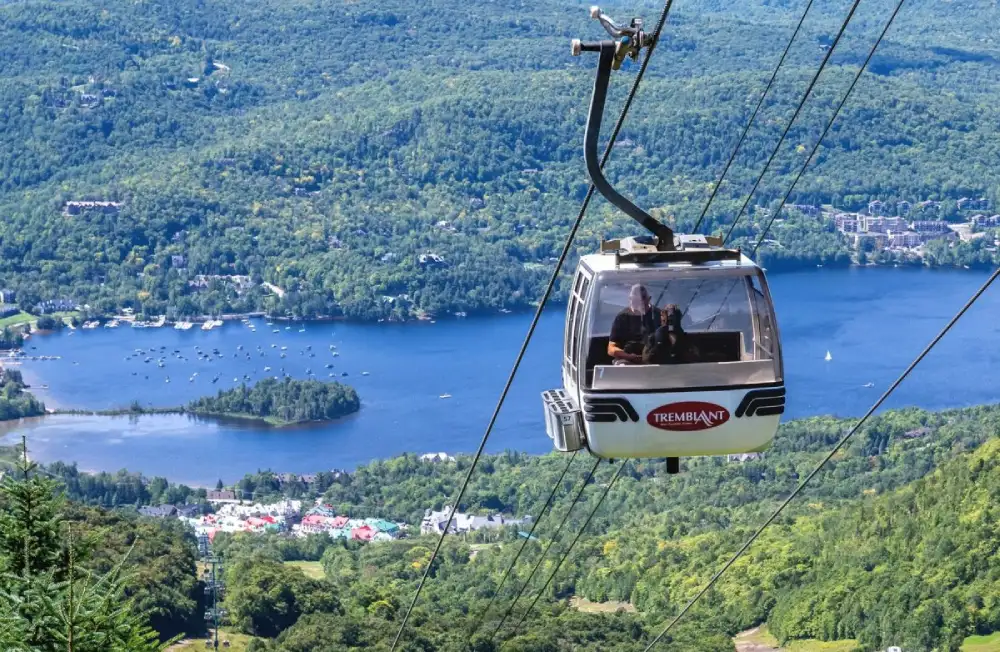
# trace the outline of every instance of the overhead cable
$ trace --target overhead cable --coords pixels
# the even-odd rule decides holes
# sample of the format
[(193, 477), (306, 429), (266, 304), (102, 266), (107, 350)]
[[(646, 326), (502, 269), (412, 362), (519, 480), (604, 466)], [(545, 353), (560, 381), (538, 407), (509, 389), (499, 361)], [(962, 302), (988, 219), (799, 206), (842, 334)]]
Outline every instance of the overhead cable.
[(791, 47), (801, 28), (814, 0), (809, 0), (766, 86), (748, 120), (722, 172), (701, 212), (697, 221), (692, 229), (692, 233), (697, 233), (709, 209), (724, 181), (728, 172), (741, 148), (750, 128), (753, 124), (766, 98), (770, 91)]
[(728, 241), (764, 177), (776, 156), (796, 119), (804, 106), (820, 76), (826, 66), (859, 5), (862, 0), (855, 0), (852, 5), (834, 40), (827, 49), (820, 65), (810, 82), (804, 94), (767, 161), (731, 226), (725, 237), (724, 242)]
[[(596, 187), (591, 183), (578, 215), (574, 222), (558, 260), (531, 322), (529, 328), (470, 467), (456, 498), (452, 503), (454, 508), (449, 515), (445, 528), (435, 547), (430, 560), (419, 582), (413, 598), (405, 613), (389, 652), (395, 652), (412, 611), (417, 602), (451, 525), (455, 512), (459, 507), (506, 398), (546, 304), (551, 295), (593, 195)], [(642, 80), (672, 6), (674, 0), (666, 0), (664, 6), (653, 33), (653, 39), (641, 64), (613, 130), (600, 163), (602, 170), (606, 163)]]
[(865, 60), (856, 73), (851, 83), (824, 129), (821, 135), (806, 158), (794, 180), (783, 197), (777, 209), (772, 215), (766, 227), (757, 242), (753, 250), (752, 256), (756, 254), (767, 235), (776, 217), (782, 210), (791, 194), (806, 170), (854, 89), (857, 83), (864, 72), (906, 0), (899, 0), (894, 10), (878, 38), (870, 50)]
[(549, 586), (555, 576), (576, 544), (579, 540), (610, 491), (625, 467), (625, 463), (621, 463), (613, 476), (605, 488), (600, 498), (591, 511), (575, 537), (548, 577), (545, 583), (513, 629), (511, 633), (511, 637), (515, 636), (520, 627)]
[[(753, 247), (750, 257), (754, 259), (770, 230), (776, 218), (780, 214), (792, 192), (802, 177), (806, 170), (854, 89), (902, 7), (906, 0), (899, 0), (882, 31), (870, 50), (862, 65), (858, 70), (831, 117), (826, 124), (822, 133), (807, 156), (795, 178), (784, 195), (778, 207), (771, 216), (765, 228)], [(729, 290), (709, 324), (709, 329), (721, 312), (735, 286), (735, 283)]]
[(830, 452), (744, 544), (737, 552), (710, 580), (644, 650), (648, 652), (691, 608), (751, 546), (767, 527), (771, 525), (787, 506), (868, 420), (872, 415), (958, 321), (1000, 275), (1000, 268), (997, 268), (986, 281), (917, 357), (870, 408), (858, 422), (836, 445)]
[(524, 551), (529, 541), (533, 540), (534, 532), (552, 503), (555, 495), (561, 486), (564, 478), (572, 463), (579, 452), (579, 449), (567, 458), (567, 462), (555, 483), (545, 503), (536, 516), (527, 535), (523, 540), (517, 552), (503, 574), (501, 579), (493, 593), (487, 606), (474, 626), (470, 631), (470, 637), (476, 633), (484, 622), (509, 575)]
[(527, 588), (541, 565), (546, 558), (549, 550), (558, 539), (562, 530), (586, 488), (590, 483), (602, 459), (598, 458), (587, 474), (572, 502), (559, 525), (551, 535), (548, 543), (539, 556), (527, 579), (523, 583), (514, 599), (508, 607), (494, 631), (491, 638), (495, 638)]

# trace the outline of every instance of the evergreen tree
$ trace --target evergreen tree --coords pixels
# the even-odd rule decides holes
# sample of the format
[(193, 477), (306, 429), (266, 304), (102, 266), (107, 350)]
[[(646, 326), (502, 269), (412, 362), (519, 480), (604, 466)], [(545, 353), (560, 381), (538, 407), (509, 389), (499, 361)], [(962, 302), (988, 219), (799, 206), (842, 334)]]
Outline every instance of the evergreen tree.
[(0, 483), (0, 647), (7, 651), (74, 652), (157, 652), (165, 648), (126, 595), (126, 587), (131, 576), (126, 569), (127, 553), (112, 570), (100, 576), (93, 576), (83, 565), (89, 548), (75, 541), (70, 528), (60, 529), (63, 501), (58, 482), (39, 474), (37, 465), (29, 461), (25, 446), (19, 463)]

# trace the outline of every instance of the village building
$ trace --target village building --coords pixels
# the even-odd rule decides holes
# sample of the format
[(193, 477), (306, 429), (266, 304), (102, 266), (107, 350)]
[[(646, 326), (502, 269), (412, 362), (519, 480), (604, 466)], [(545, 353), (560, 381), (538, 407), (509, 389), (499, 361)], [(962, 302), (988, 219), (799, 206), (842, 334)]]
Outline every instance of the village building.
[(227, 501), (232, 502), (236, 501), (236, 495), (234, 491), (228, 490), (211, 490), (207, 492), (207, 500), (210, 502), (225, 502)]
[(67, 201), (64, 207), (64, 215), (71, 216), (79, 215), (87, 211), (99, 211), (105, 214), (113, 215), (118, 214), (122, 205), (122, 202), (100, 201)]
[(895, 232), (891, 231), (888, 233), (889, 245), (892, 248), (910, 248), (919, 246), (922, 242), (922, 238), (918, 233), (911, 231)]
[(421, 461), (430, 462), (455, 462), (455, 457), (443, 452), (438, 453), (430, 453), (419, 456)]

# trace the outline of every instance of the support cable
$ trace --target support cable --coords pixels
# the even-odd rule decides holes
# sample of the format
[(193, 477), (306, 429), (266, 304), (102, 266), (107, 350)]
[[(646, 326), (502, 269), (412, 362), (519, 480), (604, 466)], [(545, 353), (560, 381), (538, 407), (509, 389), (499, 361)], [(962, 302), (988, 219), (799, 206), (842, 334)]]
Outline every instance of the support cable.
[(550, 537), (549, 541), (538, 558), (528, 577), (522, 585), (517, 594), (503, 615), (499, 623), (493, 632), (491, 638), (495, 638), (525, 591), (547, 555), (550, 548), (554, 545), (573, 510), (580, 499), (584, 491), (591, 481), (602, 459), (598, 458), (588, 473), (570, 506), (556, 530)]
[[(947, 333), (1000, 275), (1000, 268), (997, 268), (987, 280), (938, 334), (866, 413), (862, 418), (837, 444), (834, 448), (802, 482), (727, 563), (646, 648), (647, 652), (662, 638), (719, 579), (804, 488), (860, 428), (933, 348)], [(782, 208), (824, 139), (832, 125), (895, 19), (906, 0), (899, 0), (893, 12), (830, 120), (782, 201), (781, 205), (771, 219), (754, 248), (754, 254), (766, 236), (775, 218)]]
[[(862, 65), (856, 73), (852, 81), (825, 127), (821, 135), (806, 158), (795, 178), (784, 195), (778, 207), (774, 212), (754, 246), (750, 256), (753, 259), (766, 238), (776, 218), (780, 214), (791, 194), (805, 172), (853, 91), (857, 83), (867, 68), (877, 49), (896, 18), (906, 0), (899, 0), (882, 31), (870, 50)], [(713, 316), (708, 326), (709, 330), (721, 312), (735, 286), (735, 282), (730, 288), (717, 311)]]
[(579, 449), (570, 456), (559, 477), (556, 481), (545, 503), (534, 520), (526, 538), (522, 542), (520, 547), (505, 571), (487, 606), (469, 634), (470, 638), (480, 629), (511, 572), (533, 536), (535, 531), (543, 516), (552, 504), (555, 495), (562, 484), (564, 478), (579, 451)]
[(691, 232), (697, 233), (709, 209), (724, 181), (729, 170), (742, 146), (750, 128), (753, 124), (766, 98), (769, 93), (794, 41), (797, 36), (812, 5), (814, 0), (809, 0), (799, 20), (797, 25), (788, 42), (759, 100), (741, 134), (731, 154), (700, 215)]
[(926, 356), (1000, 275), (999, 266), (984, 283), (915, 359), (910, 364), (864, 415), (854, 427), (845, 435), (819, 464), (798, 486), (748, 540), (743, 545), (737, 552), (711, 579), (643, 651), (648, 652), (691, 608), (721, 577), (743, 554), (772, 522), (776, 519), (787, 506), (853, 436), (892, 393), (908, 376), (911, 372)]
[[(740, 136), (721, 174), (690, 233), (697, 233), (709, 209), (724, 181), (739, 151), (765, 100), (768, 95), (794, 41), (797, 36), (812, 5), (814, 0), (809, 0), (768, 82)], [(660, 292), (654, 305), (659, 305), (669, 286), (669, 281)], [(693, 295), (692, 302), (700, 290), (701, 283)]]
[(810, 95), (821, 74), (825, 68), (861, 1), (855, 0), (851, 7), (834, 40), (828, 48), (819, 67), (810, 82), (802, 98), (767, 161), (731, 226), (725, 237), (724, 242), (728, 241), (771, 165), (786, 137)]
[[(595, 190), (592, 182), (584, 201), (571, 229), (529, 328), (470, 467), (459, 492), (455, 500), (444, 530), (436, 545), (431, 558), (419, 582), (414, 596), (405, 613), (399, 629), (390, 648), (390, 652), (395, 652), (411, 613), (418, 600), (423, 587), (432, 569), (453, 520), (454, 514), (459, 507), (506, 398), (546, 304), (553, 291), (563, 265), (568, 256), (574, 240)], [(601, 169), (605, 166), (659, 40), (660, 34), (669, 14), (674, 0), (666, 0), (664, 6), (653, 33), (653, 38), (620, 113), (601, 160)]]
[(766, 237), (777, 216), (783, 209), (790, 195), (802, 177), (829, 131), (852, 93), (857, 83), (867, 67), (903, 5), (906, 0), (899, 0), (894, 10), (878, 38), (870, 50), (866, 58), (854, 77), (850, 85), (812, 149), (789, 188), (783, 197), (779, 206), (772, 216), (753, 249), (752, 257), (756, 255), (757, 251)]
[(593, 508), (574, 539), (552, 571), (543, 586), (511, 632), (511, 637), (515, 636), (520, 627), (549, 586), (558, 571), (586, 529), (607, 496), (610, 490), (620, 476), (626, 464), (622, 462), (609, 482), (597, 503)]

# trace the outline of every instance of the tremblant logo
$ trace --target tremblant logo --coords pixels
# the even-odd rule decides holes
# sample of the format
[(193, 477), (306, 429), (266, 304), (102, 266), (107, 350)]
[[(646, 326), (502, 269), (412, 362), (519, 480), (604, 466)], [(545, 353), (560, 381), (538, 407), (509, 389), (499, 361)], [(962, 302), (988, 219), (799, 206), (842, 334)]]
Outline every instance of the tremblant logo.
[(648, 424), (659, 429), (675, 431), (692, 431), (708, 429), (718, 426), (729, 420), (730, 414), (726, 408), (712, 403), (693, 401), (679, 402), (661, 406), (648, 413), (647, 420)]

